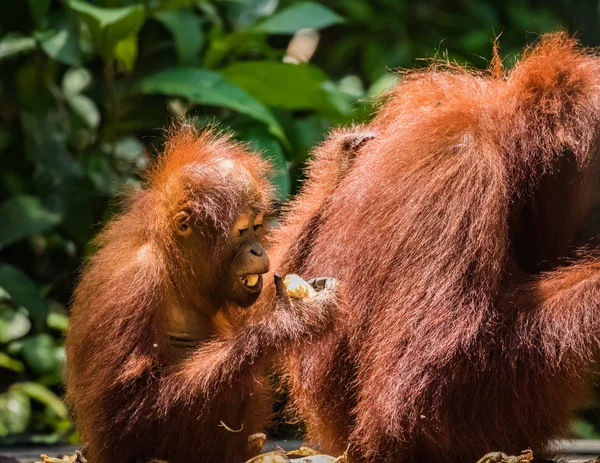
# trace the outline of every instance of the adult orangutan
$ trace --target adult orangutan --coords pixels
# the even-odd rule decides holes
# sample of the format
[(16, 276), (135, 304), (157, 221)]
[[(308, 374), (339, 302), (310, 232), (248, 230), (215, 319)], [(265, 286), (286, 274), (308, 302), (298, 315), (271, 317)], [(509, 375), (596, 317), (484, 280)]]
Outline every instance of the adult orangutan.
[(185, 124), (173, 130), (165, 146), (165, 152), (148, 175), (145, 188), (130, 195), (122, 213), (112, 220), (98, 238), (99, 251), (90, 259), (77, 286), (72, 307), (70, 332), (67, 338), (67, 393), (86, 447), (84, 453), (91, 463), (132, 462), (154, 457), (174, 463), (207, 462), (238, 463), (251, 456), (250, 435), (262, 430), (270, 413), (266, 381), (259, 368), (277, 352), (310, 340), (330, 327), (338, 293), (333, 279), (313, 280), (317, 295), (304, 299), (290, 299), (280, 277), (276, 275), (277, 294), (269, 298), (275, 305), (243, 311), (257, 300), (262, 288), (262, 275), (269, 270), (269, 260), (263, 246), (265, 231), (264, 216), (269, 210), (271, 191), (267, 177), (270, 169), (260, 156), (246, 152), (244, 147), (210, 131), (200, 132)]
[[(599, 155), (600, 103), (600, 58), (563, 33), (544, 36), (508, 74), (496, 55), (488, 73), (475, 73), (450, 65), (407, 74), (389, 94), (369, 125), (335, 133), (315, 152), (303, 193), (294, 201), (276, 235), (273, 256), (277, 270), (310, 275), (331, 275), (345, 288), (343, 308), (332, 331), (310, 345), (293, 351), (286, 363), (294, 406), (306, 423), (309, 440), (327, 453), (338, 454), (348, 448), (353, 462), (474, 462), (482, 455), (495, 449), (516, 454), (530, 446), (538, 456), (547, 455), (549, 439), (565, 434), (574, 408), (586, 395), (590, 368), (600, 340), (600, 259), (594, 251), (571, 252), (572, 238), (590, 206), (590, 186)], [(354, 152), (340, 149), (351, 132), (360, 142)]]

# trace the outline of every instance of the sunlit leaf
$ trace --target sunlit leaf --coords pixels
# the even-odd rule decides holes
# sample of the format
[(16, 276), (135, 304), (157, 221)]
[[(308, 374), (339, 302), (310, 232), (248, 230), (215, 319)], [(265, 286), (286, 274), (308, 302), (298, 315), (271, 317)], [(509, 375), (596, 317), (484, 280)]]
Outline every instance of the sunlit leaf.
[(21, 53), (25, 53), (34, 50), (36, 47), (36, 40), (31, 37), (26, 37), (15, 34), (9, 34), (0, 39), (0, 60), (17, 55)]
[(227, 2), (227, 17), (233, 25), (235, 29), (244, 29), (253, 25), (257, 19), (272, 15), (280, 2), (277, 0), (246, 0), (242, 1), (233, 1)]
[(160, 94), (183, 97), (196, 104), (224, 107), (232, 109), (266, 123), (272, 133), (284, 141), (285, 136), (279, 123), (272, 113), (264, 106), (249, 95), (242, 89), (228, 80), (220, 73), (197, 68), (174, 68), (165, 70), (141, 79), (138, 83), (135, 90), (140, 93), (147, 94)]
[(18, 241), (34, 233), (39, 233), (45, 231), (54, 227), (61, 222), (61, 216), (44, 208), (38, 198), (25, 195), (17, 195), (0, 204), (0, 217), (3, 218), (4, 224), (0, 229), (0, 249), (8, 245)]
[(397, 74), (391, 73), (386, 73), (374, 82), (370, 87), (367, 92), (367, 97), (372, 98), (382, 94), (383, 93), (399, 82), (400, 78)]
[(67, 101), (72, 110), (91, 128), (96, 128), (99, 126), (101, 117), (100, 112), (93, 100), (86, 96), (81, 94), (77, 95), (68, 96)]
[(321, 4), (314, 2), (301, 2), (293, 5), (280, 11), (258, 24), (254, 30), (276, 34), (292, 34), (298, 30), (307, 28), (320, 29), (343, 22), (343, 18), (333, 11)]
[(68, 411), (66, 407), (59, 397), (53, 392), (47, 388), (39, 384), (32, 382), (23, 382), (21, 383), (17, 383), (11, 386), (11, 391), (17, 391), (42, 404), (48, 407), (58, 416), (62, 418), (68, 418)]
[(48, 314), (47, 321), (48, 328), (58, 331), (63, 332), (67, 332), (69, 327), (69, 317), (65, 314), (52, 312)]
[(11, 357), (7, 354), (3, 352), (0, 352), (0, 368), (2, 368), (13, 371), (17, 373), (22, 373), (25, 369), (25, 365), (21, 362)]
[(94, 45), (101, 55), (107, 60), (114, 58), (115, 54), (115, 48), (119, 41), (136, 34), (143, 24), (145, 19), (145, 10), (143, 4), (137, 4), (120, 8), (102, 8), (80, 0), (69, 0), (69, 6), (78, 13), (88, 26)]
[(81, 62), (79, 35), (79, 24), (71, 18), (62, 18), (51, 22), (52, 26), (40, 39), (40, 44), (45, 53), (50, 57), (69, 66), (80, 66)]
[(11, 388), (10, 390), (4, 393), (0, 394), (0, 436), (5, 436), (9, 434), (16, 434), (24, 432), (27, 428), (31, 417), (31, 407), (30, 400), (27, 395), (20, 391)]
[(31, 323), (28, 317), (27, 312), (23, 309), (16, 309), (9, 306), (0, 307), (0, 343), (7, 343), (25, 336), (31, 328)]
[(38, 287), (20, 270), (8, 264), (0, 264), (0, 286), (4, 288), (10, 295), (15, 305), (24, 307), (28, 312), (34, 324), (38, 330), (44, 327), (48, 311), (48, 305), (41, 295)]
[(123, 70), (129, 73), (132, 72), (137, 58), (138, 52), (137, 35), (132, 35), (117, 42), (114, 49), (114, 56), (115, 58), (121, 66)]
[(190, 65), (197, 64), (199, 57), (199, 53), (202, 47), (203, 39), (202, 23), (199, 16), (190, 8), (183, 8), (173, 11), (162, 11), (155, 14), (155, 18), (172, 34), (179, 61), (183, 65)]
[(89, 70), (84, 68), (79, 68), (77, 69), (70, 69), (65, 72), (62, 83), (62, 89), (66, 96), (78, 94), (82, 92), (89, 87), (92, 81), (92, 76)]
[(358, 75), (350, 74), (339, 80), (338, 85), (338, 89), (343, 93), (355, 99), (363, 98), (365, 91), (364, 86), (361, 78)]
[(142, 142), (134, 137), (130, 136), (120, 139), (114, 146), (113, 153), (116, 158), (123, 161), (129, 162), (133, 162), (139, 159), (143, 154), (144, 150), (144, 146)]
[(327, 76), (317, 67), (309, 65), (297, 65), (271, 61), (239, 61), (221, 71), (226, 77), (263, 103), (269, 106), (285, 109), (299, 110), (332, 108), (322, 84), (328, 80)]

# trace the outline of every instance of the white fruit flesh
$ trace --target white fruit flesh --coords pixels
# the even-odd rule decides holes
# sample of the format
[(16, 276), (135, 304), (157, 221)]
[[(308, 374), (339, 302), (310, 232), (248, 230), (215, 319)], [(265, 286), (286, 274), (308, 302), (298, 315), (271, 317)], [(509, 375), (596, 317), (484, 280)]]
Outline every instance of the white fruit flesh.
[(295, 298), (304, 298), (316, 296), (316, 292), (313, 287), (300, 277), (294, 274), (288, 274), (284, 279), (284, 283), (286, 287), (288, 295)]

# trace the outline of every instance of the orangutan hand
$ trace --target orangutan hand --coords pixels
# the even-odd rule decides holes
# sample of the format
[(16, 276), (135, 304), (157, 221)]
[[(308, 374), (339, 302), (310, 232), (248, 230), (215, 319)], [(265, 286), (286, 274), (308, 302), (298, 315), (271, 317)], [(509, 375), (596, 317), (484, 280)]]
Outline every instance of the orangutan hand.
[[(276, 289), (276, 309), (287, 311), (311, 321), (324, 320), (332, 320), (337, 310), (339, 303), (339, 287), (336, 279), (327, 277), (314, 278), (306, 282), (295, 275), (290, 278), (283, 279), (277, 272), (274, 276), (274, 281)], [(290, 284), (286, 286), (286, 279)]]

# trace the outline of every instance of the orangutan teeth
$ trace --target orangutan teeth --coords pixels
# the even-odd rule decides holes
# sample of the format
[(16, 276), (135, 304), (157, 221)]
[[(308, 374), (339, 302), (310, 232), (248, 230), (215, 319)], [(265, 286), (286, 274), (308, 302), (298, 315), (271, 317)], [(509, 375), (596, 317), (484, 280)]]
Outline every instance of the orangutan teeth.
[(249, 288), (252, 288), (258, 284), (258, 275), (255, 273), (251, 273), (249, 274), (244, 276), (239, 279), (242, 280), (242, 283)]
[(241, 278), (242, 282), (248, 287), (255, 287), (259, 280), (259, 275), (255, 274), (249, 274)]

